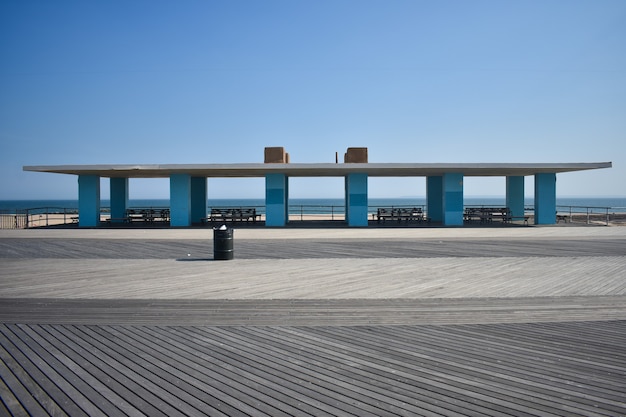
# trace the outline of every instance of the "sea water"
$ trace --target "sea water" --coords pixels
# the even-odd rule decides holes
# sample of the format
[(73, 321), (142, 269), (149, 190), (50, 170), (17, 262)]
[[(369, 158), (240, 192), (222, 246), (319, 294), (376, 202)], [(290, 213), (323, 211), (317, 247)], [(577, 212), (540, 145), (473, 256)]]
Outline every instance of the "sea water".
[[(559, 209), (572, 208), (572, 211), (584, 211), (583, 208), (608, 208), (613, 212), (626, 212), (626, 197), (557, 197), (556, 204)], [(78, 209), (78, 200), (0, 200), (0, 212), (9, 212), (22, 211), (28, 209)], [(330, 198), (295, 198), (289, 200), (290, 211), (295, 212), (301, 210), (319, 212), (323, 208), (337, 212), (342, 211), (345, 204), (344, 199)], [(426, 207), (426, 197), (415, 197), (413, 198), (368, 198), (368, 205), (371, 211), (376, 211), (376, 207)], [(208, 199), (207, 208), (216, 207), (255, 207), (263, 209), (265, 205), (264, 199)], [(506, 206), (505, 197), (464, 197), (464, 206)], [(129, 208), (156, 208), (169, 207), (169, 199), (129, 199)], [(525, 207), (534, 207), (534, 198), (525, 198)], [(102, 199), (101, 208), (108, 208), (110, 204), (109, 200)]]

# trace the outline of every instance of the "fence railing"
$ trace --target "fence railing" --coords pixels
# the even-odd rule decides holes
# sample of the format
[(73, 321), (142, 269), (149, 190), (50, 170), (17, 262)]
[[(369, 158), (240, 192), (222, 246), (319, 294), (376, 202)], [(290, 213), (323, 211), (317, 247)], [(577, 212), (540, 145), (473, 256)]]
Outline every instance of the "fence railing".
[(589, 224), (596, 223), (603, 223), (608, 226), (612, 220), (616, 220), (620, 217), (624, 217), (626, 213), (626, 207), (600, 207), (578, 206), (565, 206), (557, 205), (557, 221), (561, 218), (566, 221), (575, 223), (577, 222)]
[[(77, 208), (41, 207), (37, 208), (14, 210), (0, 210), (0, 229), (19, 229), (70, 224), (78, 222), (78, 212)], [(557, 205), (557, 221), (592, 224), (626, 223), (626, 207), (606, 207), (572, 206)], [(289, 220), (322, 220), (341, 221), (346, 219), (345, 205), (294, 205), (288, 206)], [(426, 213), (426, 205), (397, 205), (384, 208), (420, 208)], [(255, 208), (258, 214), (265, 215), (266, 206), (246, 206)], [(368, 216), (375, 214), (380, 206), (368, 206)], [(101, 212), (102, 218), (105, 219), (110, 213), (109, 207), (102, 207)], [(532, 216), (534, 207), (526, 207), (525, 212)], [(474, 205), (467, 205), (464, 207), (481, 207)], [(208, 207), (209, 212), (212, 207)]]
[(0, 229), (23, 229), (27, 227), (27, 221), (28, 217), (26, 212), (2, 212), (0, 215)]

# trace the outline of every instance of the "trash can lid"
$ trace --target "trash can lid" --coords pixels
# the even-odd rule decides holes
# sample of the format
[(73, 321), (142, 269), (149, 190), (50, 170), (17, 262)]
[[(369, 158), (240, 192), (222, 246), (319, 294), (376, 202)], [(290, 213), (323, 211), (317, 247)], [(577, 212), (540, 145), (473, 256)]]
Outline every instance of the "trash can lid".
[(220, 230), (227, 230), (227, 226), (226, 225), (222, 225), (219, 229)]

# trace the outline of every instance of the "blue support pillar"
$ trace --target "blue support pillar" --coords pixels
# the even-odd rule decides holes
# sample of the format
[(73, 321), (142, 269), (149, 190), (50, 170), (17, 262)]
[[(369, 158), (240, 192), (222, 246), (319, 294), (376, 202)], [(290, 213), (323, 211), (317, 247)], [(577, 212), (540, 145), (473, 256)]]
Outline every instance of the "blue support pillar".
[(123, 222), (128, 208), (129, 196), (129, 178), (110, 178), (110, 219), (111, 223), (119, 223)]
[(426, 183), (427, 215), (430, 220), (434, 222), (443, 222), (443, 176), (430, 176), (426, 178)]
[(100, 222), (100, 177), (96, 175), (79, 175), (78, 179), (79, 189), (79, 227), (94, 227), (99, 226)]
[(363, 227), (368, 225), (368, 176), (364, 173), (354, 173), (346, 175), (345, 179), (346, 199), (346, 220), (349, 226), (354, 227)]
[(285, 226), (288, 220), (288, 179), (285, 174), (274, 173), (266, 174), (266, 199), (265, 203), (266, 207), (266, 226), (279, 227)]
[(191, 177), (191, 223), (200, 223), (202, 219), (207, 217), (207, 177)]
[(188, 174), (171, 174), (170, 179), (170, 226), (175, 227), (183, 227), (191, 225), (191, 176)]
[(512, 217), (523, 217), (525, 212), (524, 189), (524, 176), (506, 176), (506, 206), (510, 209)]
[(458, 226), (463, 225), (463, 173), (445, 173), (442, 178), (443, 198), (443, 226)]
[(535, 175), (534, 216), (535, 224), (556, 224), (556, 173), (540, 173)]

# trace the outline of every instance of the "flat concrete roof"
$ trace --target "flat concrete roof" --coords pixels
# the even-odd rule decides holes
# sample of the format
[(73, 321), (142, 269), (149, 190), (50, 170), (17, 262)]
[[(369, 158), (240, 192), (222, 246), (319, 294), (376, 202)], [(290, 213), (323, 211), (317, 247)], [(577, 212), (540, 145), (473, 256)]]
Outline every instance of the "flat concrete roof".
[(446, 173), (461, 173), (465, 176), (528, 176), (540, 173), (558, 173), (607, 168), (613, 167), (611, 162), (596, 162), (592, 163), (297, 163), (279, 164), (257, 163), (223, 164), (185, 164), (87, 165), (24, 166), (23, 171), (83, 175), (97, 175), (102, 177), (151, 178), (168, 177), (172, 174), (189, 174), (195, 177), (231, 177), (235, 178), (262, 177), (271, 173), (280, 173), (292, 177), (338, 177), (353, 173), (364, 173), (373, 177), (410, 177), (437, 176)]

